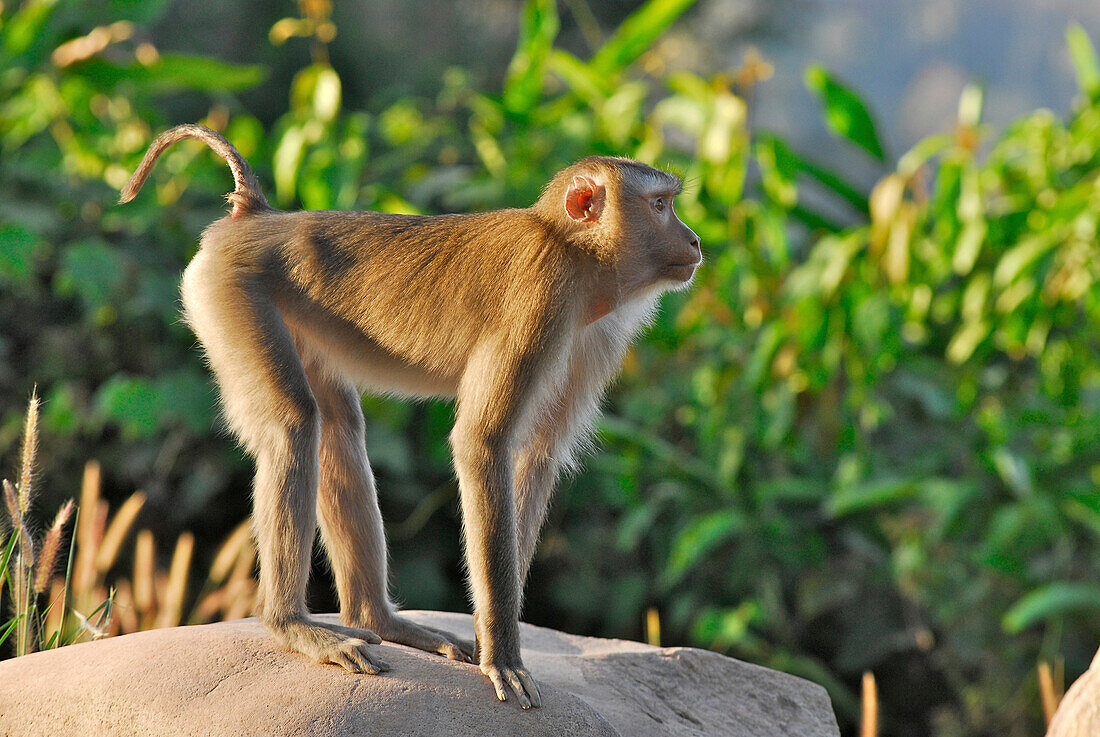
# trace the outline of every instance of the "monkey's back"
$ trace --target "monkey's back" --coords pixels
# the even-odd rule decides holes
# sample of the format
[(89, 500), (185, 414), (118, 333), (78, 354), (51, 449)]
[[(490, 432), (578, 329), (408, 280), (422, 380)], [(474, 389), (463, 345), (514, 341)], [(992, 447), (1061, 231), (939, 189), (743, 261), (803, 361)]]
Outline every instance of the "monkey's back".
[(570, 255), (533, 214), (523, 209), (464, 215), (421, 216), (337, 211), (287, 213), (274, 211), (220, 220), (208, 229), (203, 243), (242, 272), (253, 272), (277, 281), (272, 291), (335, 331), (346, 325), (349, 335), (356, 330), (402, 363), (418, 365), (446, 384), (456, 382), (477, 342), (496, 328), (515, 330), (517, 325), (536, 325), (559, 304), (563, 283), (568, 281)]

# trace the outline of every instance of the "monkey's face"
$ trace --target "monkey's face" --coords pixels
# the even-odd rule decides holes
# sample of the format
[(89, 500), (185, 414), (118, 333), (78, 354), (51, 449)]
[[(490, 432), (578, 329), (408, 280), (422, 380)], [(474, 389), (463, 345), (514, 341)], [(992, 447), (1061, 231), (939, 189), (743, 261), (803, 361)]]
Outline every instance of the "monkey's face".
[(697, 268), (702, 262), (701, 246), (698, 236), (679, 219), (674, 208), (672, 193), (650, 193), (642, 198), (641, 209), (647, 210), (652, 224), (654, 237), (649, 255), (652, 260), (651, 264), (660, 282), (667, 282), (670, 289), (681, 289), (690, 284)]
[(680, 190), (680, 181), (658, 170), (650, 170), (655, 174), (636, 181), (625, 180), (620, 195), (621, 220), (624, 225), (624, 271), (633, 273), (636, 288), (645, 291), (656, 290), (660, 291), (684, 289), (690, 284), (698, 267), (703, 261), (699, 237), (680, 220), (675, 211), (674, 199)]

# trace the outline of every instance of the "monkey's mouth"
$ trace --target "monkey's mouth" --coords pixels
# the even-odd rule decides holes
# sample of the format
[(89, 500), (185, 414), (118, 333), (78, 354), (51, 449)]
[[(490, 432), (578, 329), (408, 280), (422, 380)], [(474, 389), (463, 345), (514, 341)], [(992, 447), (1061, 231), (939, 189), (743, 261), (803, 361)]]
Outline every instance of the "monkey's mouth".
[(666, 267), (663, 272), (666, 277), (673, 280), (684, 282), (691, 280), (697, 267), (700, 265), (701, 261), (673, 264)]

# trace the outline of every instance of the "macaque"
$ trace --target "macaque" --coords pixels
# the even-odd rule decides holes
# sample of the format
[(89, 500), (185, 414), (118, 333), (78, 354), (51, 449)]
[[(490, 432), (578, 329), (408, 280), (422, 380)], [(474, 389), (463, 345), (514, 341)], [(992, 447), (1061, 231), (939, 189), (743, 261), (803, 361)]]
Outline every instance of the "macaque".
[[(133, 200), (165, 147), (185, 138), (199, 138), (228, 162), (235, 179), (231, 213), (205, 229), (198, 252), (182, 276), (184, 317), (200, 341), (218, 384), (226, 422), (255, 462), (254, 529), (260, 560), (260, 617), (282, 647), (357, 673), (378, 673), (390, 667), (369, 645), (387, 640), (471, 663), (475, 657), (502, 702), (512, 693), (523, 708), (541, 706), (540, 690), (521, 660), (518, 624), (522, 589), (557, 476), (572, 467), (594, 424), (602, 391), (618, 370), (630, 341), (654, 312), (661, 292), (687, 288), (702, 260), (699, 238), (679, 220), (672, 205), (682, 181), (667, 173), (627, 158), (589, 157), (556, 174), (532, 207), (471, 214), (422, 216), (333, 211), (283, 212), (270, 207), (251, 168), (223, 136), (199, 125), (182, 125), (161, 134), (122, 191), (121, 202)], [(466, 561), (475, 616), (476, 645), (403, 618), (389, 598), (384, 531), (365, 443), (360, 390), (416, 397), (455, 398), (457, 419), (449, 438), (459, 484)], [(304, 598), (317, 525), (332, 566), (341, 608), (341, 626), (312, 620)]]

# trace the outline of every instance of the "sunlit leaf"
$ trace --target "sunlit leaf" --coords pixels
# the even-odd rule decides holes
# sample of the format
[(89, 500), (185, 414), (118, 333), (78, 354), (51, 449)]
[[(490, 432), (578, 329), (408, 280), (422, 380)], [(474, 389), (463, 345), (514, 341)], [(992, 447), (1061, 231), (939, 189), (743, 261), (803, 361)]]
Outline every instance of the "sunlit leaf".
[(910, 479), (898, 479), (894, 480), (878, 480), (838, 490), (830, 497), (825, 506), (826, 512), (833, 517), (839, 517), (863, 511), (880, 509), (912, 497), (918, 490), (918, 484)]
[(1079, 613), (1093, 616), (1100, 613), (1100, 585), (1089, 583), (1067, 582), (1054, 582), (1029, 593), (1015, 604), (1004, 616), (1002, 621), (1004, 629), (1013, 634), (1018, 633), (1029, 626), (1050, 619)]
[(1071, 58), (1081, 92), (1094, 101), (1100, 99), (1100, 61), (1097, 56), (1096, 50), (1083, 27), (1077, 23), (1073, 23), (1066, 29), (1066, 38)]
[(1030, 469), (1024, 459), (1006, 448), (1002, 447), (993, 450), (992, 459), (995, 467), (1003, 482), (1018, 496), (1022, 498), (1031, 497), (1034, 493), (1034, 486)]
[(333, 68), (325, 64), (312, 64), (296, 74), (292, 82), (290, 99), (292, 109), (309, 112), (313, 118), (325, 122), (332, 121), (340, 110), (342, 89), (340, 78)]
[(818, 95), (824, 106), (825, 120), (829, 128), (838, 135), (858, 145), (879, 161), (883, 161), (885, 157), (874, 123), (866, 106), (856, 93), (836, 80), (825, 68), (818, 65), (812, 65), (806, 69), (805, 80), (807, 88)]
[(695, 4), (696, 0), (650, 0), (629, 16), (594, 56), (591, 62), (592, 68), (603, 74), (616, 74), (634, 61), (652, 46), (655, 40), (659, 37), (689, 8)]
[(292, 201), (297, 191), (297, 183), (299, 170), (305, 153), (306, 135), (302, 128), (298, 126), (291, 126), (284, 131), (275, 149), (273, 166), (277, 200), (285, 205)]

